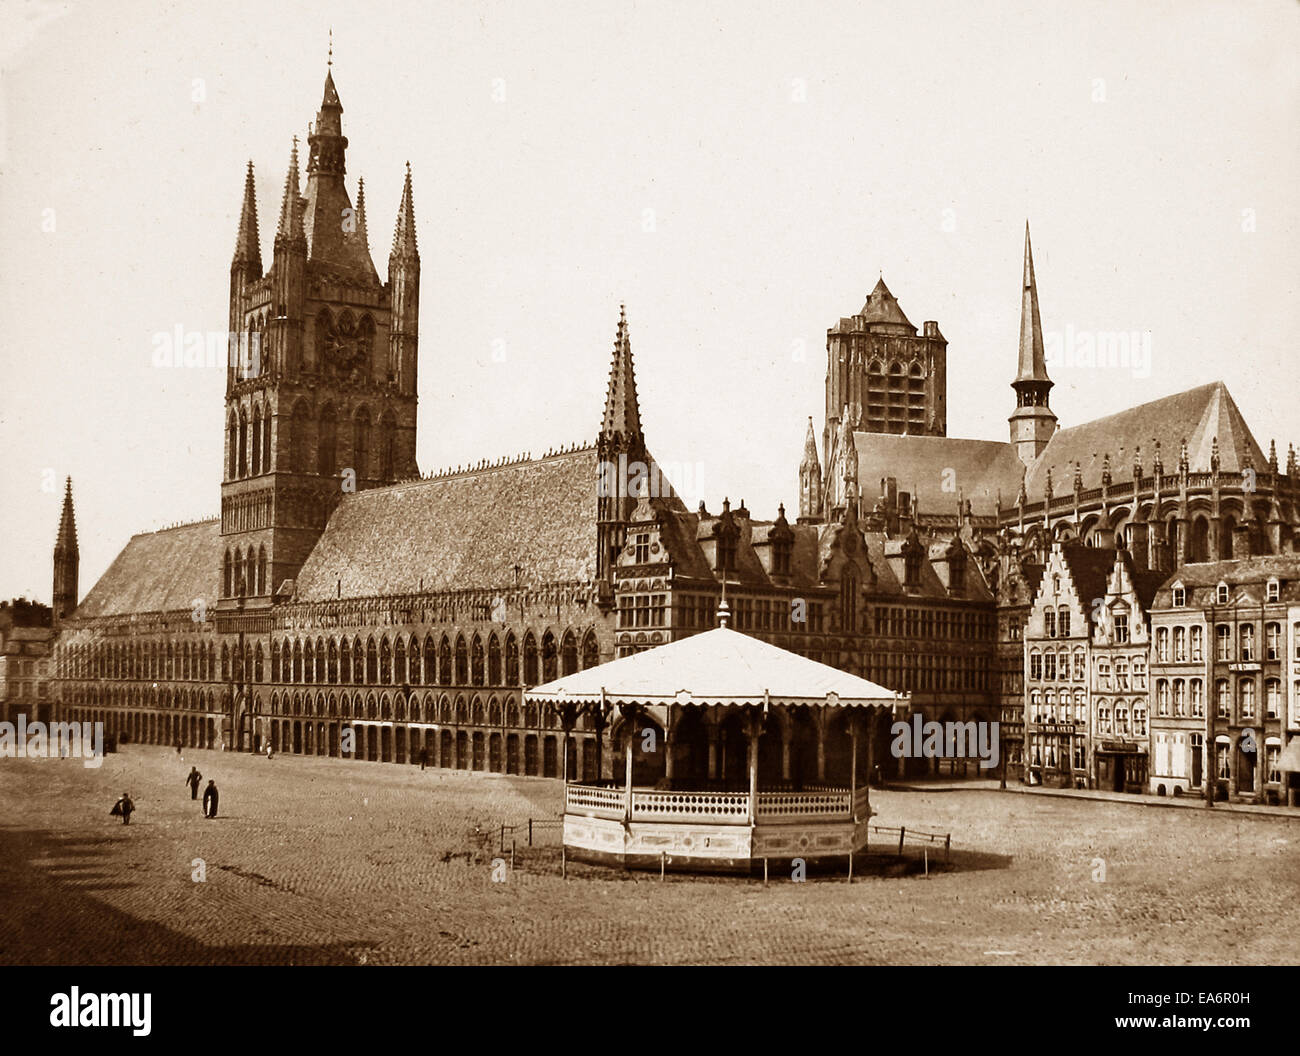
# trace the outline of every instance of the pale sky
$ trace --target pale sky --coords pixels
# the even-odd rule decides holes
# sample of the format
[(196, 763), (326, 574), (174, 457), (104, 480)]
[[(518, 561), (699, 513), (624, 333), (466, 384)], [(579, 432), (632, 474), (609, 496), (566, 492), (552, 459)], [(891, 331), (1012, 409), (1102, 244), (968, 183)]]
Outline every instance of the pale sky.
[(1300, 11), (1287, 2), (1007, 3), (334, 3), (26, 3), (0, 2), (0, 406), (0, 595), (50, 599), (52, 553), (65, 474), (74, 476), (84, 595), (133, 533), (219, 512), (224, 379), (221, 371), (154, 368), (151, 337), (160, 331), (226, 330), (230, 264), (246, 161), (256, 164), (263, 257), (267, 267), (292, 136), (304, 136), (322, 96), (328, 28), (334, 28), (334, 75), (344, 109), (349, 191), (364, 175), (372, 255), (384, 276), (405, 161), (412, 165), (422, 267), (418, 457), (422, 471), (595, 438), (621, 300), (626, 301), (647, 443), (661, 462), (689, 467), (688, 500), (744, 500), (757, 518), (796, 508), (797, 469), (808, 415), (822, 428), (826, 328), (858, 310), (881, 273), (915, 326), (935, 318), (949, 343), (949, 435), (1005, 440), (1013, 401), (1024, 220), (1032, 225), (1043, 325), (1048, 332), (1151, 332), (1151, 370), (1056, 368), (1051, 405), (1066, 426), (1216, 379), (1225, 381), (1261, 444), (1300, 442), (1300, 382), (1292, 359), (1300, 322), (1297, 176), (1300, 172)]

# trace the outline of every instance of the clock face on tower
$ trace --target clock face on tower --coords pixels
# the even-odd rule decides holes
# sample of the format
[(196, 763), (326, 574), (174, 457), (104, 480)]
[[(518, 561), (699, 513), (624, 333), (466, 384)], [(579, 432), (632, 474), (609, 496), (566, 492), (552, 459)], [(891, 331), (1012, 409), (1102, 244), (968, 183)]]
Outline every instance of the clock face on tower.
[(318, 322), (317, 340), (322, 368), (327, 369), (340, 376), (347, 377), (363, 372), (370, 354), (372, 329), (367, 318), (360, 326), (356, 325), (350, 315), (345, 313), (337, 322)]

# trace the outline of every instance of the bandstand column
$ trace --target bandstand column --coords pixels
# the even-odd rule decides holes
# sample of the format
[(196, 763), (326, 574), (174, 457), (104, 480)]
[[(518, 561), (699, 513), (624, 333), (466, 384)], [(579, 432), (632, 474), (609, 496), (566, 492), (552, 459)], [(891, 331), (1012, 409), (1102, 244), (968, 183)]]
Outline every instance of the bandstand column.
[(793, 716), (783, 710), (781, 717), (789, 720), (781, 722), (782, 781), (791, 782), (791, 749), (794, 733), (794, 727)]
[(632, 817), (633, 801), (633, 742), (635, 734), (635, 723), (636, 709), (634, 705), (623, 708), (624, 726), (626, 733), (625, 766), (625, 823), (630, 821)]
[(856, 716), (851, 716), (849, 720), (849, 728), (851, 744), (850, 779), (850, 811), (854, 816), (854, 822), (857, 820), (854, 811), (856, 791), (858, 733), (858, 721)]
[(749, 756), (748, 760), (749, 768), (749, 786), (748, 809), (749, 823), (752, 827), (756, 822), (759, 740), (761, 735), (762, 723), (761, 715), (751, 714), (747, 726)]
[(816, 724), (817, 732), (817, 779), (819, 784), (825, 784), (825, 751), (826, 723), (827, 719), (825, 705), (818, 707)]

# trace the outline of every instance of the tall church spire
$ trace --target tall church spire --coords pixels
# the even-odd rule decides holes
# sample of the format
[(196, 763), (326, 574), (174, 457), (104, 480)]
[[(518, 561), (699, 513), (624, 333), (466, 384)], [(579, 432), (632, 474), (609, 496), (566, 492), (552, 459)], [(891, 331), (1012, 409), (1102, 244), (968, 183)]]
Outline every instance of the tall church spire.
[(609, 380), (606, 403), (601, 429), (602, 435), (611, 438), (617, 435), (627, 440), (641, 438), (641, 427), (630, 343), (624, 305), (620, 305), (620, 313)]
[(247, 170), (236, 244), (232, 265), (245, 267), (253, 273), (253, 277), (260, 278), (262, 274), (262, 266), (253, 163), (249, 160)]
[(78, 599), (78, 584), (79, 554), (70, 476), (66, 481), (64, 498), (57, 538), (54, 550), (52, 598), (54, 617), (57, 622), (72, 614), (76, 607)]
[(1009, 419), (1011, 440), (1024, 464), (1029, 467), (1042, 453), (1057, 428), (1057, 419), (1049, 406), (1049, 393), (1053, 384), (1047, 374), (1042, 331), (1028, 222), (1026, 222), (1018, 367), (1017, 375), (1012, 384), (1017, 396), (1017, 407)]
[(1050, 387), (1051, 383), (1046, 370), (1044, 346), (1028, 222), (1026, 222), (1025, 233), (1024, 258), (1018, 371), (1016, 381), (1045, 382)]

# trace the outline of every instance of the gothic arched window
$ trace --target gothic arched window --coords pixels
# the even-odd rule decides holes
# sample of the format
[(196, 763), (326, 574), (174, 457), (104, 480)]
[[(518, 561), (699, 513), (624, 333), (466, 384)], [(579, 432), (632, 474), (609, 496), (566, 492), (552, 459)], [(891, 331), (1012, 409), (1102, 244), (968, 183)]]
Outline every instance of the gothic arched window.
[(455, 674), (457, 685), (465, 685), (469, 683), (468, 660), (468, 652), (467, 645), (463, 636), (458, 636), (456, 643)]
[(260, 409), (255, 404), (252, 414), (252, 435), (250, 449), (250, 454), (252, 466), (251, 471), (254, 476), (262, 473), (262, 418)]
[(367, 408), (361, 406), (356, 413), (354, 423), (353, 468), (358, 481), (371, 475), (370, 469), (371, 421), (369, 412)]
[(379, 476), (385, 482), (391, 482), (395, 475), (395, 424), (390, 414), (385, 414), (380, 423), (379, 432)]
[(310, 412), (305, 402), (300, 402), (294, 411), (291, 429), (291, 466), (295, 472), (309, 472), (311, 468), (309, 456), (310, 448)]
[(441, 639), (439, 650), (439, 662), (438, 666), (439, 684), (446, 686), (453, 685), (453, 677), (452, 652), (450, 644), (446, 636)]
[(505, 685), (519, 685), (519, 660), (517, 639), (511, 632), (507, 637), (505, 651)]
[(247, 450), (248, 432), (248, 421), (246, 411), (241, 407), (239, 411), (238, 434), (238, 447), (237, 476), (242, 478), (248, 475), (248, 454)]
[(484, 673), (484, 647), (481, 637), (475, 635), (472, 645), (471, 657), (472, 669), (472, 684), (476, 686), (482, 686), (485, 680)]
[(575, 673), (578, 669), (578, 654), (577, 641), (572, 631), (566, 631), (562, 641), (562, 658), (563, 672), (565, 676)]
[(584, 670), (599, 665), (599, 648), (595, 633), (589, 630), (583, 641), (582, 660), (582, 666)]
[(541, 653), (542, 667), (542, 681), (547, 684), (557, 678), (558, 651), (554, 634), (548, 630), (543, 636)]
[(538, 653), (535, 639), (531, 631), (525, 635), (523, 650), (524, 662), (524, 676), (523, 681), (525, 685), (530, 686), (538, 684)]
[(337, 464), (336, 456), (337, 440), (337, 417), (332, 404), (327, 404), (320, 413), (317, 452), (317, 473), (322, 476), (334, 476)]
[(265, 546), (259, 546), (257, 566), (257, 594), (266, 594), (270, 593), (269, 585), (267, 579), (267, 562)]

